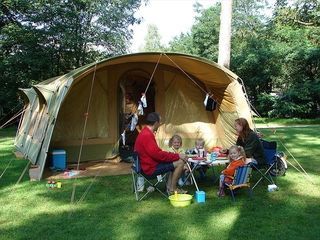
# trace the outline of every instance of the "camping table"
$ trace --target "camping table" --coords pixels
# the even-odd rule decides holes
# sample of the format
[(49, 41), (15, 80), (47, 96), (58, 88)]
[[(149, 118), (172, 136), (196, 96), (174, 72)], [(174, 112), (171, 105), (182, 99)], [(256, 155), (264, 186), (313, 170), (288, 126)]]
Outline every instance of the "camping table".
[(197, 168), (199, 166), (206, 166), (211, 167), (213, 168), (213, 172), (215, 175), (214, 171), (214, 167), (222, 165), (225, 165), (229, 163), (229, 160), (225, 157), (217, 157), (215, 161), (207, 161), (205, 157), (203, 160), (195, 160), (191, 158), (188, 158), (188, 164), (193, 163), (191, 168), (191, 172), (188, 174), (183, 183), (183, 186), (187, 181), (189, 179), (195, 179), (194, 176), (194, 172)]

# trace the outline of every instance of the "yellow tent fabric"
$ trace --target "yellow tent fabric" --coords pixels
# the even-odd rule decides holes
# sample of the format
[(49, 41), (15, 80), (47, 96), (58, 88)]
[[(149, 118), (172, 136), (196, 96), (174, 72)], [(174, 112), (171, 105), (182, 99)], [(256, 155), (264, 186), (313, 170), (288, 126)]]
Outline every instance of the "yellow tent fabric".
[[(15, 142), (16, 149), (39, 168), (38, 178), (41, 178), (45, 164), (52, 149), (61, 148), (66, 150), (68, 162), (86, 161), (106, 159), (115, 157), (118, 153), (117, 144), (121, 133), (120, 124), (126, 90), (135, 88), (137, 92), (142, 93), (153, 75), (147, 95), (148, 101), (151, 105), (149, 111), (154, 110), (160, 113), (164, 123), (157, 132), (157, 139), (161, 147), (165, 148), (170, 137), (174, 134), (180, 134), (183, 139), (184, 148), (192, 147), (196, 138), (204, 138), (207, 148), (218, 146), (228, 147), (235, 142), (234, 120), (239, 117), (244, 117), (252, 124), (250, 109), (237, 76), (229, 70), (203, 58), (183, 54), (169, 53), (138, 53), (111, 58), (76, 69), (65, 75), (47, 80), (28, 89), (20, 89), (25, 97), (25, 113), (20, 125)], [(206, 111), (203, 103), (206, 93), (211, 91), (218, 103), (218, 108), (212, 112)], [(80, 146), (83, 139), (83, 146), (82, 153), (79, 157)], [(86, 128), (83, 127), (87, 116)]]

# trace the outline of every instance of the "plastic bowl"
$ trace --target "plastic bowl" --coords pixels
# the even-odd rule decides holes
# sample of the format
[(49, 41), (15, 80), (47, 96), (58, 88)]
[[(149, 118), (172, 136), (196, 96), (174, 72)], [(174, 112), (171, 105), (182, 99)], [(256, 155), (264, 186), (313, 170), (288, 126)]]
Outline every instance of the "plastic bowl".
[(193, 199), (192, 195), (188, 194), (174, 194), (170, 196), (169, 197), (170, 203), (175, 207), (184, 207), (190, 205), (191, 203), (192, 197)]

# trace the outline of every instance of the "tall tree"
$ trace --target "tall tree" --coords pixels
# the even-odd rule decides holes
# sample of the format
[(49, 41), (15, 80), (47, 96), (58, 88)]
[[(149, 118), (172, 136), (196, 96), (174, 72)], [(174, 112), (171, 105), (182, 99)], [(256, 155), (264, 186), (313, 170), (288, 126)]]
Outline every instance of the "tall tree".
[(221, 7), (220, 22), (219, 43), (219, 47), (218, 64), (227, 67), (225, 68), (229, 68), (230, 64), (231, 48), (231, 33), (232, 11), (232, 4), (233, 0), (221, 0)]

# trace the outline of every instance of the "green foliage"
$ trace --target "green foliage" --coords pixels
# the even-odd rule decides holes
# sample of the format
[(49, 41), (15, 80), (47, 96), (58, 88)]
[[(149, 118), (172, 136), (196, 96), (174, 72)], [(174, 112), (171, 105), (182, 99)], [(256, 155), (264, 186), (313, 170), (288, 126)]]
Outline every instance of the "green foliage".
[(145, 44), (140, 50), (140, 51), (151, 52), (163, 51), (165, 48), (161, 43), (161, 36), (156, 25), (150, 24), (152, 25), (148, 25), (147, 36), (146, 34), (145, 40)]
[(24, 0), (7, 0), (0, 3), (0, 71), (1, 81), (4, 85), (0, 93), (0, 106), (4, 106), (6, 113), (17, 103), (17, 88), (29, 87), (31, 83), (36, 83), (43, 80), (63, 74), (71, 70), (101, 58), (116, 54), (125, 53), (133, 32), (127, 27), (141, 21), (134, 16), (135, 11), (140, 7), (142, 0), (120, 0), (114, 1), (92, 0), (49, 1), (37, 0), (28, 1)]
[(275, 97), (271, 95), (266, 93), (261, 93), (263, 94), (259, 94), (258, 97), (256, 107), (257, 110), (263, 117), (270, 116), (270, 114), (274, 108), (274, 104), (275, 105), (277, 100), (276, 97)]
[(174, 38), (169, 44), (169, 50), (172, 52), (184, 53), (194, 55), (196, 55), (196, 53), (194, 49), (193, 50), (192, 38), (191, 34), (187, 33), (186, 34), (182, 33), (181, 32), (180, 36)]
[(274, 54), (270, 46), (270, 42), (268, 40), (254, 36), (250, 37), (248, 36), (242, 44), (235, 48), (234, 53), (232, 58), (231, 69), (238, 74), (242, 78), (247, 89), (248, 94), (253, 104), (255, 105), (259, 94), (268, 93), (272, 91), (273, 82), (272, 81), (273, 76), (279, 71), (279, 67), (276, 63), (272, 61), (274, 58)]
[(194, 49), (197, 55), (216, 61), (217, 59), (218, 51), (219, 33), (220, 5), (215, 5), (215, 6), (206, 10), (203, 10), (201, 16), (197, 17), (194, 25), (191, 30), (192, 37), (192, 41), (194, 45)]
[(315, 16), (320, 14), (320, 5), (315, 1), (298, 1), (292, 6), (286, 6), (282, 5), (276, 8), (275, 15), (271, 22), (270, 29), (271, 33), (270, 39), (274, 50), (278, 56), (279, 62), (281, 66), (281, 70), (279, 74), (275, 76), (275, 87), (281, 88), (282, 96), (274, 107), (274, 110), (270, 116), (294, 117), (316, 117), (320, 115), (320, 105), (319, 96), (320, 80), (319, 73), (320, 65), (319, 58), (320, 60), (319, 35), (320, 27), (319, 20)]
[(211, 60), (216, 61), (217, 59), (218, 48), (219, 28), (220, 5), (215, 5), (215, 6), (204, 10), (200, 6), (195, 10), (200, 14), (195, 20), (195, 24), (192, 26), (191, 33), (182, 34), (170, 42), (170, 51), (177, 52), (181, 52), (201, 56)]

